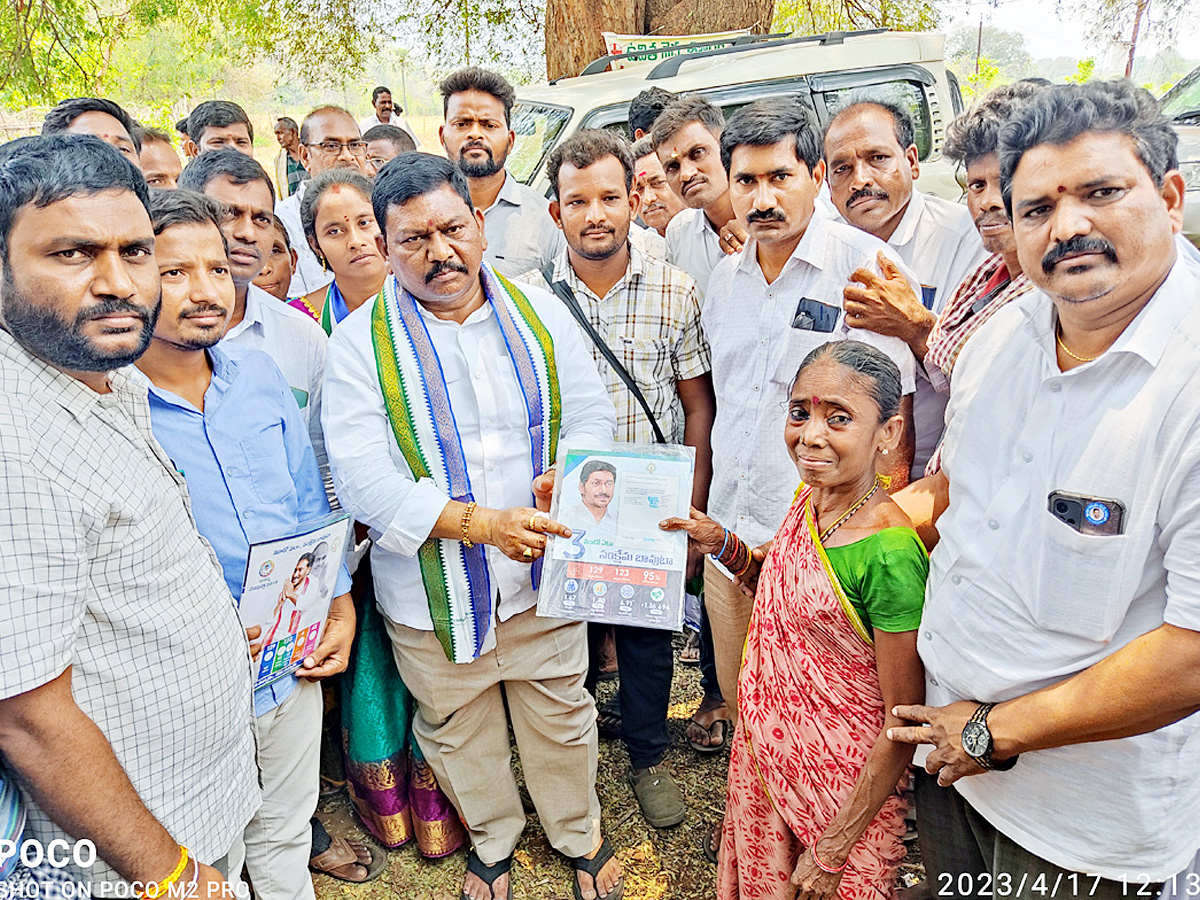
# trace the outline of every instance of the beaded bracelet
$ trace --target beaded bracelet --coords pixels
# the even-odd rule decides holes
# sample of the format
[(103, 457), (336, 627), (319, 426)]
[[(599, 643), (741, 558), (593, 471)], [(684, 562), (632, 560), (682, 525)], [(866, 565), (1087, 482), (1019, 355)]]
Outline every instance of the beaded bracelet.
[(469, 501), (461, 517), (460, 526), (463, 546), (468, 549), (473, 548), (474, 544), (469, 537), (469, 527), (472, 517), (477, 505), (475, 501)]
[(841, 867), (831, 867), (821, 861), (817, 854), (814, 846), (810, 851), (813, 860), (822, 871), (828, 874), (840, 874), (844, 872), (848, 864), (848, 859), (842, 863)]

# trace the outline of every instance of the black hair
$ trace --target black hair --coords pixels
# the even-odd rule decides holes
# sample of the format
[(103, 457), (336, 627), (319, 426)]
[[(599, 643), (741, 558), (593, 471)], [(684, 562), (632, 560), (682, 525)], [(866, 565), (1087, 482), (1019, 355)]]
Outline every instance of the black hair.
[(586, 483), (590, 475), (598, 471), (605, 471), (611, 473), (615, 479), (617, 474), (616, 469), (611, 463), (601, 460), (590, 460), (581, 467), (579, 480), (581, 485)]
[(1126, 134), (1132, 139), (1136, 156), (1148, 171), (1156, 187), (1161, 187), (1167, 172), (1178, 168), (1177, 153), (1178, 136), (1154, 99), (1145, 89), (1134, 86), (1127, 78), (1078, 84), (1054, 85), (1044, 90), (1017, 110), (1000, 131), (998, 146), (1001, 188), (1007, 212), (1012, 215), (1012, 177), (1024, 153), (1033, 147), (1042, 144), (1065, 145), (1087, 132)]
[(301, 124), (299, 134), (300, 140), (302, 144), (309, 145), (309, 141), (312, 119), (329, 114), (341, 114), (355, 122), (354, 117), (345, 108), (334, 105), (326, 105), (314, 109), (305, 116)]
[(141, 145), (154, 142), (164, 143), (174, 149), (173, 141), (170, 135), (166, 132), (160, 129), (140, 125), (139, 123), (135, 123), (135, 128), (138, 133), (138, 139)]
[(387, 140), (400, 153), (408, 152), (417, 149), (414, 140), (407, 132), (396, 126), (385, 124), (381, 124), (371, 127), (361, 138), (368, 143), (377, 140)]
[(294, 564), (294, 569), (299, 566), (303, 562), (308, 562), (311, 571), (312, 564), (315, 560), (315, 556), (313, 552), (306, 552), (297, 559), (295, 566)]
[(721, 110), (697, 94), (685, 94), (677, 97), (664, 108), (654, 123), (651, 133), (651, 138), (655, 149), (667, 142), (688, 125), (697, 122), (703, 125), (715, 136), (719, 137), (725, 125), (725, 118)]
[(1018, 107), (1040, 93), (1046, 87), (1027, 80), (998, 87), (989, 92), (968, 110), (956, 118), (947, 126), (942, 155), (950, 160), (967, 165), (978, 159), (997, 152), (999, 132)]
[(503, 104), (506, 125), (511, 125), (511, 111), (516, 99), (515, 92), (511, 84), (502, 76), (495, 72), (476, 66), (471, 66), (456, 71), (441, 81), (438, 88), (443, 98), (443, 111), (445, 116), (451, 96), (468, 91), (478, 91), (491, 95)]
[(810, 351), (803, 360), (792, 382), (792, 389), (803, 372), (812, 365), (825, 359), (841, 364), (869, 383), (868, 392), (879, 409), (879, 424), (883, 423), (899, 413), (902, 393), (901, 374), (895, 362), (886, 354), (874, 346), (855, 340), (840, 340), (826, 343)]
[(198, 224), (212, 224), (221, 236), (222, 244), (228, 254), (228, 243), (221, 228), (222, 220), (222, 209), (216, 201), (197, 191), (175, 189), (177, 190), (152, 190), (150, 196), (150, 213), (154, 234), (157, 236), (168, 229), (179, 225)]
[(840, 118), (864, 107), (874, 106), (888, 113), (892, 118), (895, 137), (902, 151), (915, 144), (915, 127), (911, 115), (897, 103), (887, 99), (856, 91), (849, 96), (838, 106), (825, 127), (825, 135)]
[(466, 179), (457, 166), (442, 157), (422, 152), (410, 152), (397, 157), (389, 162), (377, 175), (371, 194), (371, 201), (377, 222), (386, 239), (386, 224), (388, 211), (394, 206), (401, 206), (410, 200), (437, 190), (444, 185), (449, 185), (461, 198), (470, 210), (474, 209)]
[(344, 185), (359, 191), (367, 201), (371, 202), (373, 188), (370, 180), (358, 171), (344, 168), (335, 168), (321, 173), (310, 180), (300, 204), (300, 216), (306, 238), (312, 243), (317, 241), (315, 230), (315, 219), (319, 202), (326, 191), (335, 185)]
[(185, 166), (178, 180), (178, 187), (184, 189), (203, 193), (210, 182), (218, 176), (227, 176), (236, 186), (260, 180), (267, 184), (274, 202), (275, 192), (272, 180), (258, 162), (251, 157), (231, 148), (224, 148), (198, 155)]
[(88, 112), (100, 112), (110, 115), (118, 121), (130, 136), (136, 150), (139, 154), (141, 149), (139, 136), (135, 134), (135, 121), (122, 107), (110, 100), (101, 98), (73, 98), (63, 100), (50, 109), (44, 118), (41, 132), (43, 136), (66, 132), (73, 121), (81, 115)]
[(14, 221), (22, 208), (30, 204), (42, 209), (73, 196), (91, 196), (107, 190), (130, 190), (149, 212), (149, 190), (140, 172), (115, 148), (92, 135), (52, 134), (20, 138), (0, 146), (0, 258), (7, 267), (10, 236)]
[(559, 188), (558, 176), (561, 167), (565, 162), (578, 169), (584, 169), (609, 156), (615, 157), (621, 164), (624, 171), (627, 192), (632, 190), (634, 174), (634, 159), (630, 145), (623, 137), (607, 129), (584, 129), (577, 132), (554, 148), (547, 160), (547, 175), (556, 196)]
[(286, 116), (281, 116), (276, 119), (276, 125), (283, 125), (288, 129), (299, 132), (299, 126), (293, 118)]
[(720, 137), (720, 153), (726, 172), (730, 169), (732, 153), (737, 146), (769, 146), (792, 137), (796, 159), (804, 164), (811, 174), (822, 158), (821, 134), (812, 113), (806, 105), (790, 97), (772, 97), (758, 100), (737, 111), (729, 120)]
[(641, 130), (644, 136), (649, 134), (654, 123), (662, 112), (675, 98), (676, 94), (659, 87), (651, 87), (640, 92), (629, 102), (628, 125), (630, 139), (634, 141), (637, 130)]
[(372, 105), (376, 102), (381, 94), (386, 93), (391, 95), (392, 91), (387, 86), (376, 86), (372, 93)]
[(650, 135), (646, 134), (632, 144), (631, 151), (635, 161), (656, 152)]
[(188, 137), (188, 119), (185, 115), (185, 117), (176, 122), (174, 126), (175, 130), (184, 137)]
[(249, 138), (253, 143), (254, 133), (253, 126), (245, 110), (239, 104), (226, 100), (211, 100), (200, 103), (188, 116), (187, 134), (192, 141), (199, 144), (207, 127), (222, 128), (241, 123), (246, 126)]

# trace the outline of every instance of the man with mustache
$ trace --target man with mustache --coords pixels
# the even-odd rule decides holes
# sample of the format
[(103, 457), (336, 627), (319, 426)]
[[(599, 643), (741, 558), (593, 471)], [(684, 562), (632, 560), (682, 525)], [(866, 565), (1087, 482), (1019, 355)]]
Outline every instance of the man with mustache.
[[(686, 443), (697, 450), (691, 505), (705, 510), (711, 473), (709, 439), (715, 408), (707, 344), (700, 326), (700, 306), (694, 280), (686, 273), (641, 252), (629, 236), (641, 201), (634, 188), (634, 163), (628, 141), (603, 129), (584, 129), (552, 150), (546, 166), (556, 195), (549, 208), (568, 244), (552, 266), (532, 275), (572, 301), (637, 385), (654, 420), (594, 343), (590, 349), (617, 411), (617, 441), (653, 444), (660, 434), (667, 443)], [(616, 625), (616, 650), (620, 668), (619, 713), (602, 708), (602, 728), (622, 736), (630, 757), (629, 778), (647, 821), (654, 827), (676, 826), (686, 814), (683, 796), (661, 761), (670, 745), (667, 720), (672, 674), (671, 631)], [(581, 468), (581, 503), (566, 521), (588, 529), (587, 538), (615, 538), (615, 517), (608, 514), (616, 471), (604, 471), (602, 463), (588, 463)], [(600, 667), (600, 641), (608, 626), (589, 625), (590, 659), (588, 686), (594, 690)]]
[(486, 261), (506, 276), (514, 278), (531, 269), (538, 269), (554, 261), (563, 246), (563, 237), (549, 216), (546, 198), (509, 175), (504, 165), (516, 141), (510, 118), (516, 95), (510, 83), (497, 73), (477, 67), (467, 67), (451, 74), (438, 85), (444, 104), (444, 124), (439, 129), (439, 138), (447, 156), (467, 178), (473, 204), (482, 211), (486, 232)]
[(392, 94), (389, 88), (385, 86), (376, 86), (372, 92), (372, 101), (373, 113), (359, 123), (360, 132), (365, 136), (368, 131), (380, 126), (394, 127), (405, 133), (412, 142), (413, 147), (408, 149), (419, 149), (421, 143), (406, 120), (403, 116), (404, 109), (395, 107)]
[[(312, 447), (290, 390), (276, 364), (265, 354), (220, 341), (235, 304), (235, 287), (221, 227), (222, 211), (214, 201), (189, 190), (157, 194), (150, 203), (162, 289), (162, 306), (150, 345), (137, 366), (150, 380), (150, 420), (155, 436), (187, 481), (197, 528), (214, 550), (233, 598), (240, 602), (250, 543), (296, 533), (302, 526), (328, 516), (330, 508)], [(309, 822), (317, 804), (322, 706), (320, 680), (345, 669), (356, 625), (349, 575), (342, 566), (319, 644), (296, 673), (254, 691), (259, 778), (264, 800), (245, 830), (246, 863), (256, 894), (267, 900), (312, 900), (314, 894), (308, 866), (312, 832)], [(262, 650), (262, 626), (246, 629), (256, 661)]]
[[(843, 313), (843, 286), (862, 261), (878, 259), (904, 272), (887, 246), (869, 234), (814, 212), (825, 174), (818, 127), (807, 107), (786, 97), (755, 101), (732, 116), (721, 136), (720, 156), (729, 174), (731, 206), (750, 236), (742, 254), (723, 259), (713, 271), (701, 321), (712, 348), (713, 377), (717, 390), (717, 415), (712, 434), (713, 478), (708, 514), (729, 525), (752, 547), (770, 541), (792, 502), (798, 485), (796, 470), (780, 437), (786, 403), (799, 362), (813, 349), (832, 340), (855, 339), (878, 347), (895, 361), (901, 373), (906, 436), (898, 453), (881, 457), (883, 471), (896, 486), (906, 483), (911, 460), (914, 360), (903, 340), (856, 328)], [(736, 712), (737, 678), (752, 605), (725, 570), (709, 560), (705, 564), (706, 606), (711, 623), (720, 689), (731, 712)]]
[(253, 283), (271, 255), (274, 243), (274, 189), (269, 176), (257, 161), (232, 149), (205, 152), (187, 164), (179, 179), (179, 188), (200, 192), (219, 203), (225, 212), (221, 227), (228, 246), (229, 266), (236, 296), (224, 338), (227, 343), (265, 352), (281, 370), (298, 405), (323, 474), (328, 472), (319, 410), (325, 359), (326, 335), (310, 317), (280, 301)]
[(1005, 304), (968, 342), (956, 362), (940, 471), (898, 497), (934, 546), (918, 648), (926, 669), (926, 705), (895, 710), (914, 724), (889, 730), (891, 739), (931, 745), (917, 789), (923, 856), (933, 883), (963, 885), (974, 896), (995, 879), (1061, 885), (1065, 896), (1119, 898), (1134, 884), (1152, 896), (1195, 859), (1200, 835), (1191, 823), (1200, 800), (1200, 649), (1200, 307), (1200, 275), (1178, 252), (1186, 182), (1177, 168), (1177, 136), (1149, 93), (1121, 80), (1049, 87), (1017, 109), (998, 135), (1000, 181), (1022, 269), (1037, 288)]
[(721, 163), (719, 141), (725, 122), (723, 112), (698, 95), (688, 94), (677, 98), (665, 107), (652, 128), (651, 141), (661, 163), (668, 184), (688, 209), (673, 217), (667, 229), (667, 261), (692, 275), (702, 296), (706, 293), (711, 272), (726, 253), (740, 252), (746, 237), (744, 229), (735, 219), (729, 196), (728, 177)]
[(484, 219), (460, 169), (446, 159), (413, 151), (388, 162), (375, 181), (372, 200), (382, 232), (378, 240), (393, 269), (379, 297), (346, 316), (330, 336), (324, 415), (337, 494), (344, 508), (370, 528), (373, 584), (401, 678), (418, 703), (412, 726), (426, 759), (466, 825), (473, 843), (461, 892), (470, 900), (499, 900), (510, 895), (509, 868), (526, 818), (511, 767), (510, 719), (530, 794), (551, 845), (571, 860), (575, 900), (617, 899), (624, 893), (620, 865), (602, 836), (595, 784), (597, 753), (594, 704), (585, 689), (587, 635), (586, 624), (536, 616), (536, 591), (548, 535), (571, 536), (568, 529), (547, 517), (557, 447), (608, 446), (616, 423), (613, 408), (576, 324), (561, 300), (544, 291), (512, 284), (484, 262)]
[(671, 188), (650, 138), (646, 136), (634, 143), (633, 150), (635, 161), (635, 187), (642, 199), (641, 221), (665, 239), (667, 228), (671, 220), (685, 208), (680, 198)]
[[(919, 291), (912, 291), (898, 271), (883, 262), (879, 273), (867, 267), (853, 274), (845, 293), (847, 319), (854, 327), (901, 338), (909, 345), (918, 363), (925, 358), (927, 339), (937, 316), (960, 283), (987, 257), (966, 207), (913, 189), (919, 170), (915, 128), (909, 114), (893, 101), (879, 98), (853, 99), (835, 113), (825, 129), (824, 148), (831, 201), (844, 220), (890, 245), (898, 257), (919, 278)], [(918, 381), (914, 404), (916, 443), (912, 475), (920, 478), (941, 437), (945, 401), (918, 367)]]
[(0, 626), (0, 749), (6, 769), (18, 777), (27, 816), (23, 839), (47, 844), (88, 839), (96, 844), (96, 866), (65, 870), (97, 895), (128, 896), (155, 882), (163, 892), (217, 898), (231, 896), (241, 870), (241, 834), (259, 802), (250, 717), (249, 655), (238, 615), (211, 551), (194, 529), (184, 479), (152, 436), (145, 378), (131, 366), (150, 342), (159, 310), (159, 277), (146, 183), (132, 163), (94, 136), (56, 135), (18, 139), (0, 148), (0, 423), (0, 479), (4, 500), (0, 570), (5, 609)]
[(999, 309), (1012, 300), (1033, 289), (1033, 284), (1022, 270), (1012, 226), (1005, 209), (1001, 189), (997, 148), (1000, 129), (1021, 103), (1026, 102), (1042, 90), (1041, 86), (1024, 81), (994, 89), (948, 127), (943, 153), (946, 158), (964, 166), (967, 184), (967, 208), (989, 257), (962, 282), (939, 315), (928, 337), (924, 366), (934, 388), (948, 395), (954, 363), (969, 337)]
[(253, 157), (253, 126), (244, 109), (236, 102), (225, 100), (208, 100), (200, 103), (188, 116), (187, 137), (184, 143), (185, 154), (189, 160), (203, 153), (223, 149), (231, 149)]
[(368, 175), (366, 160), (368, 145), (362, 138), (358, 125), (348, 111), (338, 106), (322, 106), (311, 111), (302, 121), (300, 128), (300, 162), (308, 177), (288, 197), (279, 199), (274, 211), (287, 227), (290, 242), (297, 253), (298, 259), (288, 291), (288, 296), (304, 296), (328, 285), (333, 281), (333, 272), (328, 272), (307, 242), (300, 214), (300, 207), (311, 177), (333, 168), (348, 168)]

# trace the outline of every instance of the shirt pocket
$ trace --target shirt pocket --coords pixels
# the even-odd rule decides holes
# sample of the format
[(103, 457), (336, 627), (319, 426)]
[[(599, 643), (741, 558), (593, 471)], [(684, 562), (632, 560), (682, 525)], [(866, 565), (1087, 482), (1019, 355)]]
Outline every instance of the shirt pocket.
[(617, 357), (645, 394), (654, 387), (667, 381), (673, 381), (671, 370), (671, 357), (666, 338), (644, 338), (619, 336), (612, 347)]
[(288, 467), (287, 455), (284, 443), (283, 423), (276, 421), (263, 426), (256, 426), (253, 433), (241, 439), (239, 443), (255, 493), (263, 503), (274, 504), (283, 502), (295, 494), (295, 485)]
[(1033, 612), (1036, 623), (1050, 630), (1102, 642), (1110, 640), (1125, 617), (1132, 595), (1132, 589), (1125, 585), (1125, 562), (1129, 545), (1128, 535), (1087, 535), (1079, 533), (1046, 512), (1041, 512), (1053, 520), (1048, 524), (1034, 583)]

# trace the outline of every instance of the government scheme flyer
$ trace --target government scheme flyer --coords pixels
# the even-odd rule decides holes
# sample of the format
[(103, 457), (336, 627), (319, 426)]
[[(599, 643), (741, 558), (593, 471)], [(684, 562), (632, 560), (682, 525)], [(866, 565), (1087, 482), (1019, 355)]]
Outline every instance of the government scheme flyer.
[(572, 529), (571, 539), (550, 537), (538, 604), (538, 615), (675, 630), (682, 626), (684, 585), (687, 560), (686, 532), (666, 532), (657, 527), (666, 517), (688, 517), (693, 479), (694, 449), (680, 445), (625, 444), (616, 449), (566, 448), (560, 455), (550, 517)]
[(272, 540), (251, 544), (239, 610), (244, 627), (260, 626), (262, 647), (256, 660), (255, 689), (293, 673), (318, 646), (330, 608), (349, 531), (349, 515), (335, 515), (299, 526), (294, 533)]

